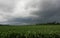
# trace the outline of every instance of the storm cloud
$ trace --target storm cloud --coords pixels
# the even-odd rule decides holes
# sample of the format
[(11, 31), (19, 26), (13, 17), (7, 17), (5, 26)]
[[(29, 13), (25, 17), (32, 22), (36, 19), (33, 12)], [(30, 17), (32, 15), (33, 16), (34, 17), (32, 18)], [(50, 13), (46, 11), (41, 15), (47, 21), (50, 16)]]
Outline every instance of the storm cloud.
[(55, 21), (60, 22), (60, 0), (0, 0), (0, 24), (30, 24), (41, 23), (54, 22)]

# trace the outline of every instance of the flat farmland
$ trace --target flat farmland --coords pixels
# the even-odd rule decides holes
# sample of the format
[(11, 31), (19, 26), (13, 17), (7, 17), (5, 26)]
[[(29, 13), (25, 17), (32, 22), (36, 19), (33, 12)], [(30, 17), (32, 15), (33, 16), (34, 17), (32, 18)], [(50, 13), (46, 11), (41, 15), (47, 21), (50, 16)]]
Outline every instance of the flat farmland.
[[(26, 25), (26, 26), (0, 26), (0, 38), (3, 36), (4, 38), (7, 37), (7, 38), (11, 37), (11, 38), (14, 37), (14, 33), (17, 36), (18, 34), (21, 34), (19, 37), (22, 38), (22, 36), (25, 36), (25, 38), (28, 38), (28, 35), (30, 38), (35, 38), (36, 37), (37, 38), (38, 37), (38, 38), (41, 38), (43, 34), (44, 35), (44, 38), (46, 37), (46, 38), (49, 38), (51, 36), (51, 37), (54, 37), (57, 36), (58, 38), (60, 38), (60, 25)], [(40, 37), (36, 35), (38, 35), (41, 34), (41, 36)], [(31, 36), (34, 35), (34, 37)], [(9, 34), (9, 37), (8, 37)], [(49, 37), (48, 37), (49, 34)], [(18, 37), (15, 37), (18, 38)], [(17, 35), (16, 34), (17, 34)], [(12, 35), (12, 36), (11, 35)], [(29, 35), (30, 35), (30, 36)], [(54, 35), (54, 36), (53, 36)]]
[(4, 32), (13, 31), (19, 32), (24, 31), (28, 32), (26, 31), (35, 31), (38, 32), (36, 31), (44, 32), (48, 32), (46, 33), (51, 32), (55, 32), (59, 31), (60, 33), (60, 25), (32, 25), (34, 26), (30, 25), (32, 26), (28, 25), (30, 26), (0, 26), (0, 32)]

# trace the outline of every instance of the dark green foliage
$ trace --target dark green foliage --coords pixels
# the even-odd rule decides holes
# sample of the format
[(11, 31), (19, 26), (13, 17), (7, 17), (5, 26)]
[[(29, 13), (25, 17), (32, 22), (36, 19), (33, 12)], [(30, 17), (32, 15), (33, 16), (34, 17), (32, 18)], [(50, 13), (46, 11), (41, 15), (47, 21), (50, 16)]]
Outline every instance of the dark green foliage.
[[(0, 38), (60, 38), (60, 34), (54, 34), (56, 33), (50, 34), (44, 34), (40, 33), (36, 34), (38, 33), (35, 34), (31, 33), (33, 34), (29, 33), (27, 36), (26, 33), (13, 33), (9, 34), (9, 32), (7, 35), (3, 33), (0, 33)], [(21, 36), (21, 34), (22, 34), (22, 35)]]
[(50, 25), (52, 26), (48, 25), (37, 25), (39, 26), (35, 25), (30, 25), (32, 26), (0, 26), (0, 38), (60, 38), (60, 25)]

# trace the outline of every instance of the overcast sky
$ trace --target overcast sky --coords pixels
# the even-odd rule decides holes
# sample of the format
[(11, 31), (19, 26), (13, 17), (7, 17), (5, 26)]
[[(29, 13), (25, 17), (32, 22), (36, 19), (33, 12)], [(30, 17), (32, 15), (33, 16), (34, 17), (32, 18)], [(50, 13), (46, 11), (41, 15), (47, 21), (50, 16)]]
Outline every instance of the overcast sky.
[(60, 22), (60, 0), (0, 0), (0, 24), (30, 24), (41, 23), (54, 22), (55, 21)]

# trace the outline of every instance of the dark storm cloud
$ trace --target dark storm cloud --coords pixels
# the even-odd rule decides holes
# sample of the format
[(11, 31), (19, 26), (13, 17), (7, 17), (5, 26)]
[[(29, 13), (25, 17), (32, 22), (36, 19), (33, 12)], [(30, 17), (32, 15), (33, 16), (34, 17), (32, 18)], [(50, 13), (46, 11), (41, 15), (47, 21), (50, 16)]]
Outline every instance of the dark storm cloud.
[[(20, 9), (18, 8), (14, 10), (13, 10), (14, 6), (12, 5), (13, 3), (11, 5), (8, 5), (8, 6), (4, 4), (4, 5), (3, 4), (0, 4), (0, 9), (2, 9), (4, 11), (3, 14), (4, 14), (4, 12), (6, 13), (6, 11), (8, 11), (8, 13), (11, 13), (11, 14), (8, 14), (8, 16), (5, 15), (7, 17), (4, 17), (4, 15), (1, 16), (2, 19), (5, 19), (6, 18), (8, 20), (2, 23), (7, 23), (7, 24), (34, 24), (34, 23), (47, 23), (47, 22), (54, 22), (54, 21), (60, 22), (60, 0), (39, 0), (39, 2), (37, 2), (37, 0), (35, 0), (35, 2), (34, 2), (33, 3), (31, 2), (27, 5), (27, 7), (24, 9), (24, 11), (22, 7), (24, 7), (24, 4), (23, 5), (22, 4), (19, 6), (19, 4), (17, 6), (20, 7)], [(23, 0), (22, 3), (25, 3), (27, 1), (28, 2), (27, 0), (25, 2), (23, 2), (24, 0)], [(10, 11), (15, 11), (16, 13), (14, 13)], [(25, 15), (25, 13), (27, 14), (27, 13), (29, 13), (29, 15)], [(30, 7), (28, 7), (29, 5)], [(18, 11), (16, 12), (16, 10)], [(42, 1), (40, 2), (40, 1)], [(6, 8), (8, 8), (6, 9)], [(25, 9), (27, 9), (25, 10)], [(20, 12), (18, 13), (18, 12)], [(1, 13), (0, 14), (1, 15)], [(15, 15), (13, 16), (13, 15)], [(2, 17), (3, 16), (3, 18)], [(34, 1), (34, 0), (33, 0)], [(21, 6), (22, 5), (22, 6)], [(28, 8), (29, 8), (29, 9)], [(28, 10), (27, 10), (28, 9)], [(22, 10), (22, 11), (21, 10)], [(23, 14), (24, 13), (24, 14)], [(9, 16), (10, 16), (10, 17)], [(24, 17), (25, 16), (25, 17)]]
[[(60, 0), (52, 0), (54, 1), (50, 0), (52, 1), (43, 1), (42, 6), (42, 7), (38, 7), (41, 9), (42, 8), (42, 11), (38, 10), (40, 11), (35, 11), (35, 12), (30, 14), (38, 16), (37, 18), (35, 17), (27, 17), (26, 19), (24, 18), (14, 18), (14, 20), (12, 21), (16, 22), (27, 23), (27, 24), (30, 23), (30, 24), (33, 23), (31, 24), (36, 23), (41, 23), (54, 22), (55, 21), (60, 22), (59, 18), (60, 20)], [(39, 6), (39, 5), (38, 4), (38, 6)]]
[[(60, 19), (59, 15), (60, 16), (60, 3), (59, 2), (60, 2), (60, 0), (56, 0), (56, 1), (51, 2), (50, 1), (49, 2), (48, 1), (46, 2), (44, 1), (44, 3), (42, 4), (42, 8), (43, 10), (42, 11), (38, 11), (36, 13), (32, 13), (36, 15), (39, 16), (36, 20), (40, 20), (40, 22), (46, 23), (45, 22), (53, 22), (54, 21), (60, 22), (59, 18)], [(52, 0), (51, 0), (52, 1)], [(59, 21), (58, 21), (59, 20)]]

